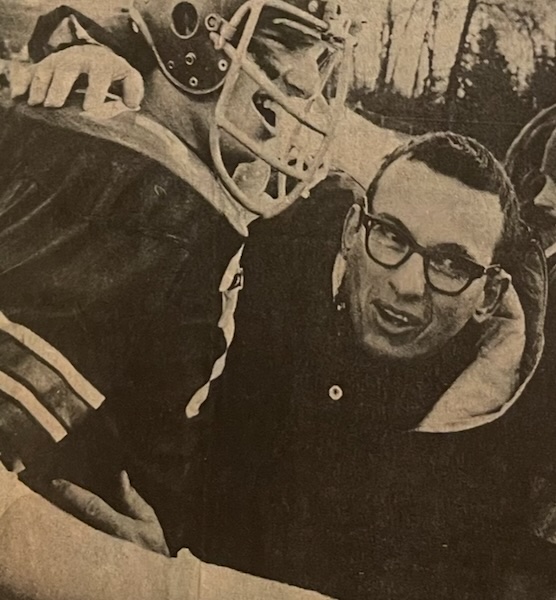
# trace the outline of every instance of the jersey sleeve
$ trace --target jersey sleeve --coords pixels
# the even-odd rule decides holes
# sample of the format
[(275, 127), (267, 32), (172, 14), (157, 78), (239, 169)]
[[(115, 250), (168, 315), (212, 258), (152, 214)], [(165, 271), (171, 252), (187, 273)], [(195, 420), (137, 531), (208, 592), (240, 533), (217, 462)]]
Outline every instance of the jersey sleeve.
[(29, 56), (33, 62), (38, 62), (54, 52), (62, 50), (68, 47), (93, 43), (106, 46), (125, 59), (142, 74), (148, 73), (155, 66), (155, 60), (150, 49), (142, 37), (136, 34), (131, 28), (127, 12), (122, 10), (118, 13), (111, 15), (106, 24), (100, 24), (82, 13), (69, 6), (62, 5), (38, 18), (28, 43)]
[[(325, 596), (313, 591), (306, 590), (278, 582), (261, 578), (224, 567), (205, 563), (194, 557), (188, 550), (184, 549), (179, 554), (172, 567), (169, 583), (169, 589), (172, 600), (183, 600), (190, 597), (196, 600), (219, 600), (223, 598), (230, 600), (325, 600)], [(189, 590), (184, 598), (182, 591)]]
[(30, 329), (9, 319), (0, 312), (0, 460), (11, 470), (19, 472), (32, 457), (48, 452), (53, 444), (60, 442), (103, 403), (104, 397), (72, 364), (61, 352)]
[(230, 600), (316, 600), (325, 598), (319, 594), (201, 562), (187, 550), (182, 550), (177, 558), (169, 559), (96, 531), (59, 510), (35, 494), (0, 465), (0, 533), (3, 542), (0, 548), (0, 595), (5, 600), (25, 597), (37, 600), (95, 600), (106, 596), (114, 600), (214, 600), (224, 598)]

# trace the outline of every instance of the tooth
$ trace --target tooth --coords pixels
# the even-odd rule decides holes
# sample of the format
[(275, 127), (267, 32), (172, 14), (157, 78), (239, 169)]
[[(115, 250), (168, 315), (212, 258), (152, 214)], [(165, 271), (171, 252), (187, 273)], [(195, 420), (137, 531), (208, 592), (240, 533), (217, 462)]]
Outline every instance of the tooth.
[(395, 319), (400, 321), (404, 323), (408, 323), (409, 319), (404, 315), (402, 315), (388, 309), (385, 309), (387, 313)]

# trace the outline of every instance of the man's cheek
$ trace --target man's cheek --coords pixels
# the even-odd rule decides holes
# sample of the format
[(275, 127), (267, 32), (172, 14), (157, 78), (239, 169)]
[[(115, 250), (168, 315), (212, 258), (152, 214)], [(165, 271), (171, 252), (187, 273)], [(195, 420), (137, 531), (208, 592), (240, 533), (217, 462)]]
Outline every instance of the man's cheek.
[(437, 336), (450, 338), (456, 335), (467, 323), (471, 318), (473, 314), (473, 303), (468, 301), (464, 302), (458, 302), (457, 299), (447, 297), (435, 311)]
[(366, 271), (359, 283), (359, 293), (362, 310), (367, 321), (371, 319), (371, 314), (373, 310), (373, 303), (383, 295), (383, 289), (386, 282), (378, 274)]

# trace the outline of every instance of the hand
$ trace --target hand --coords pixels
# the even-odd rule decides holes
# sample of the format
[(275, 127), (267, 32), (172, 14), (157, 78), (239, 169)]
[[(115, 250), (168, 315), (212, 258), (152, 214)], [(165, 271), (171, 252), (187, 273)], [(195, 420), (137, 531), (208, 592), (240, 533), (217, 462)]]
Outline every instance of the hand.
[(12, 71), (10, 77), (11, 97), (15, 98), (29, 92), (28, 104), (33, 106), (40, 105), (47, 107), (63, 107), (79, 75), (88, 74), (88, 82), (83, 107), (85, 111), (95, 110), (104, 103), (111, 85), (116, 82), (121, 82), (123, 102), (131, 109), (138, 109), (144, 94), (144, 84), (141, 75), (127, 61), (104, 46), (92, 45), (80, 45), (65, 49), (50, 55), (36, 65), (16, 66)]
[(61, 506), (77, 518), (95, 528), (108, 534), (134, 543), (144, 548), (169, 557), (169, 552), (160, 523), (152, 507), (146, 503), (131, 485), (127, 474), (124, 470), (120, 476), (121, 485), (122, 513), (116, 511), (100, 498), (92, 493), (76, 485), (64, 480), (54, 480), (53, 485)]

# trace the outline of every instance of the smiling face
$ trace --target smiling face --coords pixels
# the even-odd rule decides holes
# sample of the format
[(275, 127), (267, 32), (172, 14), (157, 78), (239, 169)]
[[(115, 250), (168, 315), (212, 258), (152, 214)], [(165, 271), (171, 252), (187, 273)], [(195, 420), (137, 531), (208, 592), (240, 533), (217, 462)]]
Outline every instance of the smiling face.
[[(499, 295), (495, 289), (484, 291), (496, 282), (486, 285), (485, 276), (475, 280), (458, 296), (448, 296), (431, 289), (425, 278), (423, 258), (417, 252), (397, 268), (384, 267), (372, 260), (366, 251), (366, 228), (360, 226), (360, 209), (354, 208), (346, 221), (343, 243), (346, 268), (344, 287), (357, 341), (374, 355), (398, 359), (410, 359), (436, 352), (472, 319), (483, 320), (493, 309)], [(456, 179), (437, 173), (421, 162), (400, 158), (384, 170), (373, 200), (372, 212), (405, 229), (418, 244), (429, 249), (453, 251), (483, 266), (489, 266), (503, 227), (503, 217), (498, 198), (495, 194), (472, 189)]]

